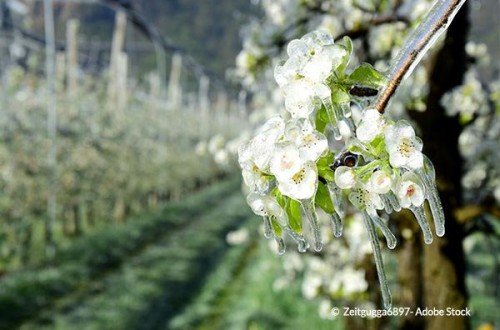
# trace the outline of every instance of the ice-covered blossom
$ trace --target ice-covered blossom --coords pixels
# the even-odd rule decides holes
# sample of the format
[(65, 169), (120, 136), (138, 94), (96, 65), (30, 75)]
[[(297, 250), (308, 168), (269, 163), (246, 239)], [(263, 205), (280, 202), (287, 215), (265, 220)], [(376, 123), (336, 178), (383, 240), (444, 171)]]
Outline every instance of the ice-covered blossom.
[(301, 200), (308, 199), (313, 197), (316, 191), (318, 179), (318, 175), (316, 166), (314, 162), (309, 161), (302, 164), (298, 171), (292, 175), (288, 177), (281, 178), (277, 178), (278, 187), (283, 195), (290, 197), (297, 200)]
[[(408, 122), (394, 121), (372, 107), (372, 96), (386, 83), (384, 76), (367, 64), (361, 64), (356, 57), (349, 63), (353, 43), (347, 38), (335, 42), (328, 31), (315, 31), (292, 41), (286, 47), (288, 58), (275, 66), (274, 77), (282, 92), (286, 120), (281, 119), (267, 125), (240, 151), (240, 163), (243, 173), (255, 183), (248, 201), (255, 213), (264, 216), (265, 233), (275, 232), (265, 237), (276, 237), (279, 254), (284, 252), (283, 234), (287, 234), (298, 243), (298, 250), (303, 253), (309, 246), (303, 235), (302, 223), (310, 227), (304, 233), (312, 237), (314, 249), (319, 252), (324, 245), (321, 214), (327, 214), (332, 237), (339, 237), (342, 233), (345, 210), (349, 205), (360, 211), (361, 219), (357, 219), (368, 234), (382, 288), (385, 306), (390, 306), (390, 295), (383, 271), (380, 248), (376, 230), (382, 230), (389, 248), (396, 247), (397, 239), (379, 213), (383, 210), (387, 213), (398, 212), (403, 206), (413, 212), (423, 232), (425, 243), (431, 243), (432, 237), (422, 204), (428, 199), (438, 235), (444, 235), (444, 217), (435, 186), (434, 169), (422, 153), (422, 143)], [(336, 276), (336, 281), (328, 281), (331, 291), (324, 282), (323, 267), (316, 268), (310, 263), (311, 272), (305, 275), (303, 294), (311, 298), (323, 291), (333, 295), (340, 291), (347, 294), (367, 290), (363, 272), (355, 267), (346, 267), (346, 277)], [(423, 110), (425, 87), (421, 85), (426, 76), (421, 74), (413, 82), (403, 98), (410, 99), (413, 109)], [(396, 44), (399, 26), (395, 24), (381, 27), (376, 39), (384, 41), (388, 45)], [(338, 248), (343, 244), (335, 240), (329, 243), (344, 254), (335, 256), (340, 260), (350, 261), (349, 250)], [(345, 7), (335, 2), (320, 5), (330, 8)], [(406, 107), (408, 100), (401, 100), (400, 107)], [(274, 36), (286, 38), (287, 31)], [(345, 21), (341, 26), (350, 26)], [(276, 227), (277, 221), (282, 229)]]
[(346, 50), (341, 46), (335, 44), (331, 35), (323, 31), (314, 31), (299, 39), (292, 40), (287, 47), (287, 52), (289, 56), (288, 60), (276, 66), (274, 73), (276, 81), (284, 93), (285, 99), (285, 108), (295, 118), (307, 118), (312, 112), (320, 107), (322, 103), (327, 101), (331, 95), (330, 87), (328, 87), (327, 80), (335, 69), (342, 63), (342, 59), (346, 54)]
[(392, 176), (385, 171), (381, 170), (376, 170), (371, 176), (366, 185), (366, 189), (372, 192), (380, 194), (384, 194), (388, 193), (391, 189), (393, 184), (393, 180)]
[(356, 177), (354, 171), (351, 167), (343, 166), (339, 166), (335, 171), (335, 183), (339, 188), (344, 189), (348, 189), (353, 187), (356, 183)]
[(387, 146), (387, 150), (389, 154), (389, 160), (392, 167), (399, 168), (404, 167), (402, 168), (415, 169), (423, 167), (423, 155), (421, 151), (423, 146), (421, 141), (415, 134), (413, 127), (404, 121), (399, 121), (394, 125), (388, 126), (385, 131), (385, 141)]
[(413, 172), (407, 172), (402, 175), (397, 184), (396, 191), (398, 197), (400, 202), (401, 206), (405, 208), (409, 208), (412, 206), (418, 207), (422, 205), (424, 201), (425, 197), (425, 189), (422, 182), (420, 180)]
[(357, 127), (356, 131), (356, 135), (359, 140), (363, 142), (370, 142), (376, 137), (382, 134), (387, 122), (384, 116), (375, 109), (368, 109), (363, 112), (360, 122)]
[(253, 212), (257, 215), (267, 217), (272, 217), (278, 221), (281, 225), (287, 225), (288, 220), (286, 214), (274, 197), (267, 195), (260, 195), (256, 193), (252, 193), (247, 196), (247, 202), (251, 208)]
[(356, 207), (360, 210), (364, 210), (366, 209), (368, 213), (376, 213), (376, 210), (380, 210), (384, 208), (382, 200), (379, 194), (369, 191), (363, 187), (359, 185), (349, 194), (349, 201)]

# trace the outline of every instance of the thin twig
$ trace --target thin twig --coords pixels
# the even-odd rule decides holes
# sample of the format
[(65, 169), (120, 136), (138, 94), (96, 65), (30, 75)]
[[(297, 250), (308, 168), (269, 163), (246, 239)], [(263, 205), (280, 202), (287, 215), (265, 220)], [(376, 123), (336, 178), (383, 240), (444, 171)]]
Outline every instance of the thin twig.
[(460, 8), (466, 0), (438, 0), (431, 9), (424, 19), (408, 38), (404, 46), (396, 58), (390, 69), (388, 76), (388, 82), (384, 88), (380, 91), (379, 96), (375, 101), (374, 106), (380, 113), (384, 113), (386, 107), (390, 99), (405, 77), (409, 75), (430, 47), (436, 40), (447, 28)]

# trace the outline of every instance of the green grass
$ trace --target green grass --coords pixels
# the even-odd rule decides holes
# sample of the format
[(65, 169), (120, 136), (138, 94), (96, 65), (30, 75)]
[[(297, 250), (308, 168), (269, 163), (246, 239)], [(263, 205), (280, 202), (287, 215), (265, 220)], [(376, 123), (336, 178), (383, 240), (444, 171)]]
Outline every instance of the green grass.
[(39, 314), (41, 310), (55, 303), (55, 301), (75, 291), (82, 290), (94, 279), (118, 267), (129, 257), (139, 253), (146, 247), (162, 237), (189, 225), (192, 219), (199, 217), (224, 202), (224, 198), (238, 190), (240, 180), (231, 180), (211, 187), (183, 201), (170, 204), (159, 213), (138, 217), (121, 226), (111, 226), (97, 233), (83, 237), (57, 255), (52, 266), (35, 268), (11, 273), (3, 277), (0, 282), (0, 311), (8, 311), (0, 316), (0, 328), (8, 328), (34, 317)]
[(211, 330), (220, 329), (250, 329), (254, 330), (263, 329), (339, 329), (341, 325), (339, 320), (331, 321), (320, 319), (318, 312), (318, 306), (316, 301), (309, 301), (302, 297), (300, 288), (301, 284), (300, 278), (296, 278), (290, 287), (280, 292), (273, 291), (273, 284), (275, 280), (282, 271), (281, 263), (270, 250), (266, 241), (251, 228), (249, 228), (252, 239), (243, 245), (235, 247), (228, 253), (227, 257), (210, 277), (203, 288), (202, 292), (186, 310), (177, 316), (168, 323), (165, 328), (174, 330), (189, 329)]
[(142, 329), (154, 329), (176, 313), (189, 300), (189, 296), (195, 293), (209, 271), (224, 254), (227, 249), (224, 239), (224, 233), (250, 216), (243, 197), (239, 194), (223, 199), (223, 203), (192, 220), (188, 224), (172, 233), (167, 233), (160, 239), (150, 244), (140, 253), (128, 259), (119, 268), (88, 284), (85, 289), (75, 293), (58, 302), (56, 307), (43, 311), (36, 321), (25, 324), (21, 329), (37, 329), (46, 328), (67, 329), (76, 326), (83, 329), (123, 329), (127, 328)]

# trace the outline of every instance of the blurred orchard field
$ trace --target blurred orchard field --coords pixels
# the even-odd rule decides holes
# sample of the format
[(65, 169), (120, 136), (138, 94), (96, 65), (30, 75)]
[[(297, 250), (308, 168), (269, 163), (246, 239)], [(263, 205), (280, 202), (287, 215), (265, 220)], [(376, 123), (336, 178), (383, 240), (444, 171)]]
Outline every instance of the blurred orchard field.
[[(265, 226), (248, 205), (238, 157), (239, 146), (249, 140), (267, 119), (284, 112), (284, 98), (273, 76), (275, 66), (286, 57), (287, 43), (315, 29), (326, 31), (337, 40), (351, 37), (354, 52), (347, 70), (366, 61), (384, 74), (411, 30), (417, 26), (434, 1), (426, 0), (251, 0), (175, 0), (169, 1), (101, 0), (0, 0), (0, 329), (473, 329), (490, 330), (500, 328), (500, 169), (500, 82), (499, 78), (500, 32), (497, 21), (500, 5), (498, 1), (467, 0), (445, 35), (441, 37), (399, 89), (386, 110), (390, 117), (410, 121), (424, 143), (424, 151), (432, 159), (446, 219), (446, 234), (427, 246), (410, 211), (381, 216), (399, 240), (395, 250), (382, 249), (395, 311), (429, 308), (471, 309), (471, 316), (427, 317), (408, 314), (381, 317), (343, 316), (344, 307), (360, 310), (383, 310), (375, 265), (360, 211), (349, 207), (342, 219), (344, 234), (335, 238), (326, 214), (319, 213), (324, 250), (299, 253), (290, 238), (283, 235), (288, 251), (279, 257), (275, 240), (265, 240)], [(352, 102), (352, 119), (358, 122), (363, 108)]]

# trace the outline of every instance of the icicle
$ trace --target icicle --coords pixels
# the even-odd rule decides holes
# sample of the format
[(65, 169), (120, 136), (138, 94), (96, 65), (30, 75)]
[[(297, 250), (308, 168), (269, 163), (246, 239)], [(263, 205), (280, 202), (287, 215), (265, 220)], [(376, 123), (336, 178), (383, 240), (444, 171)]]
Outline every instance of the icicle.
[(423, 205), (419, 207), (411, 206), (410, 209), (412, 211), (416, 218), (423, 233), (424, 241), (427, 244), (431, 244), (433, 240), (432, 232), (431, 232), (425, 213), (423, 206)]
[(341, 140), (342, 136), (339, 129), (339, 121), (341, 120), (342, 116), (336, 107), (332, 104), (330, 100), (323, 100), (323, 103), (326, 109), (331, 125), (330, 125), (333, 131), (335, 140)]
[(309, 244), (302, 235), (299, 234), (294, 231), (289, 227), (284, 228), (284, 229), (293, 240), (296, 241), (296, 242), (298, 246), (298, 251), (302, 253), (307, 251), (308, 247), (309, 249)]
[(445, 232), (445, 222), (443, 209), (440, 200), (438, 193), (434, 185), (431, 187), (427, 186), (426, 188), (429, 194), (428, 197), (429, 204), (434, 221), (436, 231), (436, 235), (440, 237), (444, 236)]
[(399, 212), (401, 209), (401, 207), (397, 198), (395, 194), (391, 191), (389, 191), (389, 192), (386, 196), (390, 203), (392, 208), (395, 212)]
[(269, 239), (273, 237), (274, 236), (272, 227), (271, 222), (268, 216), (264, 216), (263, 218), (264, 222), (264, 237), (267, 239)]
[(417, 171), (418, 175), (423, 182), (425, 187), (426, 193), (426, 199), (428, 200), (430, 208), (434, 221), (437, 236), (442, 237), (445, 233), (445, 221), (444, 214), (440, 199), (435, 183), (435, 173), (433, 165), (427, 157), (424, 157), (424, 163), (425, 171), (421, 169)]
[(364, 220), (365, 225), (367, 229), (372, 247), (378, 276), (381, 289), (384, 306), (387, 309), (391, 308), (392, 304), (392, 300), (385, 273), (381, 251), (377, 236), (375, 232), (374, 226), (369, 216), (366, 212), (362, 212)]
[(343, 217), (344, 213), (343, 214), (342, 199), (342, 195), (341, 197), (342, 192), (341, 189), (332, 182), (330, 182), (326, 184), (330, 195), (330, 199), (331, 199), (335, 210), (339, 217)]
[(335, 212), (334, 212), (330, 214), (329, 215), (331, 220), (333, 233), (336, 238), (337, 236), (337, 238), (342, 236), (343, 227), (340, 216)]
[(393, 249), (395, 248), (397, 244), (397, 240), (393, 233), (392, 232), (382, 219), (375, 214), (368, 214), (368, 215), (375, 225), (381, 230), (384, 235), (386, 239), (387, 245), (389, 249)]
[(344, 118), (350, 118), (352, 114), (351, 109), (349, 103), (345, 103), (341, 105), (342, 109), (342, 111)]
[(302, 200), (301, 203), (302, 210), (306, 219), (308, 221), (312, 231), (314, 240), (314, 250), (317, 252), (321, 251), (323, 247), (323, 243), (321, 237), (321, 233), (318, 221), (317, 214), (314, 208), (313, 202), (309, 200)]
[(275, 239), (277, 243), (278, 247), (278, 253), (279, 255), (283, 255), (286, 251), (286, 246), (284, 242), (283, 238), (276, 236), (275, 235)]
[(384, 209), (387, 214), (391, 214), (394, 211), (388, 197), (385, 195), (381, 195), (381, 197), (384, 207)]

